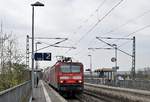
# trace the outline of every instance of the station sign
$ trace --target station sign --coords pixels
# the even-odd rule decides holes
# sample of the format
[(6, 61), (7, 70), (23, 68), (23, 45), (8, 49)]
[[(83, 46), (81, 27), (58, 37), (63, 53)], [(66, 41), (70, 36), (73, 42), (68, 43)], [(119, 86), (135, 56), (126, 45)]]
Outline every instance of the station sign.
[(112, 62), (116, 62), (118, 60), (114, 57), (112, 58), (111, 59)]
[(43, 53), (43, 59), (46, 61), (51, 61), (51, 53)]
[(34, 56), (35, 61), (51, 61), (51, 53), (35, 53)]

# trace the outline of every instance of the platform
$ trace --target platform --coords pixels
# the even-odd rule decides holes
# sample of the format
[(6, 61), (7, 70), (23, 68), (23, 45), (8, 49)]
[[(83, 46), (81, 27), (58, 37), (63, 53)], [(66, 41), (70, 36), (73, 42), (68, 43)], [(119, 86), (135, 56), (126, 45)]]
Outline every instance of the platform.
[[(33, 92), (33, 96), (34, 100), (31, 101), (33, 102), (47, 102), (46, 99), (45, 94), (47, 93), (44, 92), (45, 88), (43, 84), (43, 81), (41, 79), (39, 82), (39, 86), (38, 84), (37, 88), (35, 87)], [(51, 102), (51, 101), (50, 100), (50, 102)]]
[(47, 84), (43, 81), (41, 80), (40, 79), (39, 84), (37, 88), (34, 88), (34, 90), (33, 94), (34, 100), (31, 101), (33, 102), (68, 102), (53, 89)]

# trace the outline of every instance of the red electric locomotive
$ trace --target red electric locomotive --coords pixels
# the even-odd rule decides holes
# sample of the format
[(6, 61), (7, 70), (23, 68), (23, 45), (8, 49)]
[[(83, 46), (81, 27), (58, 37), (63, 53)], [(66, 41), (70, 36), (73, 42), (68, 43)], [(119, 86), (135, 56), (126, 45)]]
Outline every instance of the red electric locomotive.
[(47, 73), (44, 73), (49, 75), (45, 75), (48, 83), (60, 92), (66, 92), (81, 93), (83, 90), (84, 85), (82, 84), (84, 83), (83, 76), (84, 76), (83, 73), (83, 64), (79, 62), (72, 62), (71, 58), (64, 58), (63, 60), (59, 60), (55, 65), (50, 68), (48, 68), (45, 72)]

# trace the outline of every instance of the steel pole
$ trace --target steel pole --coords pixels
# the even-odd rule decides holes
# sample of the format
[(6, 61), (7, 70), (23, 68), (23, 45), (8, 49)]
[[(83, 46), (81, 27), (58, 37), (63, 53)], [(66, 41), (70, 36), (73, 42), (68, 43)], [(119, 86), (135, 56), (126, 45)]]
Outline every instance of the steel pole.
[(92, 54), (90, 57), (90, 63), (91, 75), (91, 79), (92, 77)]
[(92, 55), (89, 55), (90, 59), (90, 70), (91, 80), (92, 78)]
[(117, 59), (118, 61), (117, 56), (117, 45), (115, 45), (115, 59), (116, 57), (115, 66), (115, 82), (117, 86)]
[(132, 79), (135, 80), (136, 73), (135, 72), (135, 35), (133, 38), (133, 48), (132, 61)]
[(33, 98), (34, 84), (34, 6), (32, 6), (32, 100), (35, 98)]
[(27, 35), (26, 42), (26, 68), (29, 69), (29, 35)]
[[(35, 64), (37, 65), (35, 66), (37, 70), (38, 68), (38, 62), (36, 60)], [(37, 43), (35, 43), (36, 45), (36, 51), (35, 51), (37, 54)]]
[(117, 67), (117, 44), (115, 47), (115, 57), (116, 59), (115, 64), (116, 69)]

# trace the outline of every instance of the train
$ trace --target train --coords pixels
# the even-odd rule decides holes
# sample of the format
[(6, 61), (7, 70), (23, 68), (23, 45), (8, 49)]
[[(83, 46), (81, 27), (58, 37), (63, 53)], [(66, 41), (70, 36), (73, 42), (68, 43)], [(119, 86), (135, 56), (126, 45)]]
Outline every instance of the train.
[(51, 67), (46, 68), (45, 72), (44, 70), (44, 74), (43, 76), (45, 81), (59, 92), (73, 93), (77, 94), (78, 93), (82, 93), (84, 88), (84, 77), (83, 73), (84, 71), (83, 67), (84, 67), (82, 63), (80, 62), (73, 62), (70, 57), (68, 58), (67, 59), (66, 57), (61, 60), (59, 60)]

